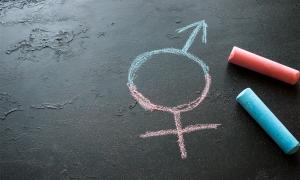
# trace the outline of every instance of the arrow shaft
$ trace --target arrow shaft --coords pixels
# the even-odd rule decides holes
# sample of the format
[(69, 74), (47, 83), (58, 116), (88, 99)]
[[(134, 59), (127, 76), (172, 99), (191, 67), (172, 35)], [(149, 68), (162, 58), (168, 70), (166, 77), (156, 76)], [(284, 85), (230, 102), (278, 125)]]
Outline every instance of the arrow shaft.
[(184, 52), (187, 52), (190, 47), (195, 39), (197, 34), (199, 31), (201, 27), (199, 26), (197, 26), (193, 31), (186, 42), (182, 49)]

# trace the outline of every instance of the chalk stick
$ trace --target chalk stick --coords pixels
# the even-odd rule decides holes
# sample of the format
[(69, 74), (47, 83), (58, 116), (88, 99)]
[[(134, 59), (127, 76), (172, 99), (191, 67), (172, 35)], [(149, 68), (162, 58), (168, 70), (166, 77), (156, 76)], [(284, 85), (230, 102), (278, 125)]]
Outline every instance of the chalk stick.
[(241, 92), (236, 98), (236, 99), (239, 103), (254, 119), (265, 131), (278, 145), (286, 154), (291, 154), (295, 153), (298, 149), (300, 145), (296, 138), (291, 134), (288, 130), (280, 121), (270, 110), (262, 101), (250, 88), (247, 88)]
[(247, 51), (237, 47), (233, 47), (233, 48), (228, 59), (228, 62), (238, 65), (243, 67), (257, 72), (274, 78), (285, 82), (291, 84), (295, 84), (299, 81), (300, 75), (299, 71), (295, 69), (289, 67), (273, 61), (263, 57)]

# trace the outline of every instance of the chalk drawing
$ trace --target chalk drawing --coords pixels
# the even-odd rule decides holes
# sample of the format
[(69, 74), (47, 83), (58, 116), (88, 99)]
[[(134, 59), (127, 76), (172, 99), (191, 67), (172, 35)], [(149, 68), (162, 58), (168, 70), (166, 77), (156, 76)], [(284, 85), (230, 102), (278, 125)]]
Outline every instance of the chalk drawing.
[[(200, 130), (209, 129), (218, 129), (216, 128), (222, 124), (197, 124), (188, 126), (184, 128), (182, 126), (180, 113), (190, 111), (195, 108), (204, 100), (208, 93), (211, 83), (211, 77), (209, 74), (209, 67), (199, 58), (188, 52), (189, 49), (196, 37), (198, 32), (202, 29), (202, 43), (207, 43), (207, 26), (206, 22), (202, 20), (176, 30), (176, 32), (180, 33), (190, 28), (195, 27), (182, 49), (171, 48), (167, 48), (146, 52), (139, 55), (135, 58), (130, 67), (128, 77), (128, 81), (127, 85), (129, 88), (130, 92), (133, 97), (144, 109), (152, 111), (156, 110), (170, 113), (174, 115), (174, 118), (176, 129), (171, 129), (155, 131), (147, 131), (139, 137), (144, 138), (159, 136), (170, 135), (177, 135), (178, 139), (177, 140), (182, 160), (183, 159), (187, 158), (187, 153), (186, 149), (183, 134), (189, 133)], [(201, 68), (204, 73), (205, 86), (201, 93), (199, 97), (192, 101), (191, 102), (171, 107), (164, 106), (152, 103), (148, 98), (144, 97), (142, 93), (139, 92), (136, 86), (133, 82), (140, 67), (153, 56), (159, 54), (174, 54), (180, 56), (186, 57), (191, 60), (197, 63)]]

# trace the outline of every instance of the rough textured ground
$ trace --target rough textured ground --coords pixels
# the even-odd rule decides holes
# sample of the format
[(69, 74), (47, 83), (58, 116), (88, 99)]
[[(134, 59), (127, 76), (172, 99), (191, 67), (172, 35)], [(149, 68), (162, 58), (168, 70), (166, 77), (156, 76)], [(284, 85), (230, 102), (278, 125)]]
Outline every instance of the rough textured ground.
[[(200, 0), (189, 0), (185, 1), (173, 0), (40, 0), (0, 0), (0, 180), (104, 179), (294, 179), (300, 179), (300, 158), (299, 153), (293, 156), (285, 156), (276, 145), (235, 101), (236, 95), (246, 87), (251, 87), (264, 101), (296, 137), (300, 140), (300, 85), (291, 86), (233, 65), (228, 65), (226, 61), (231, 49), (235, 45), (295, 68), (299, 70), (300, 20), (300, 0)], [(186, 160), (181, 160), (176, 137), (172, 135), (142, 139), (139, 136), (147, 131), (176, 128), (171, 114), (145, 111), (130, 95), (127, 85), (127, 74), (131, 63), (136, 56), (144, 52), (164, 48), (182, 48), (192, 30), (178, 34), (174, 30), (203, 19), (208, 23), (207, 45), (200, 44), (200, 36), (196, 38), (189, 52), (202, 59), (210, 68), (212, 83), (208, 96), (203, 103), (192, 111), (182, 114), (182, 126), (187, 126), (202, 123), (214, 123), (223, 124), (216, 130), (203, 130), (184, 135), (188, 156)], [(172, 55), (161, 55), (148, 62), (141, 68), (135, 81), (138, 88), (148, 97), (159, 104), (170, 105), (191, 101), (199, 96), (204, 85), (204, 80), (202, 70), (188, 59)]]

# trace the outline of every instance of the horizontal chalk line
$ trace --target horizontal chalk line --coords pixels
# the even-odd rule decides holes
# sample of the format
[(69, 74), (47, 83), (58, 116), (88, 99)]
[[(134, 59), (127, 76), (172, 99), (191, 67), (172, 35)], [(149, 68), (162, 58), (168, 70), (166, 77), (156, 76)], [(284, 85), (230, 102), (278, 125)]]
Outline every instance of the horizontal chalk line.
[[(222, 124), (195, 124), (197, 125), (192, 125), (185, 127), (187, 128), (182, 129), (182, 132), (180, 133), (190, 133), (194, 131), (208, 129), (218, 129), (216, 128)], [(153, 137), (157, 136), (172, 135), (177, 135), (178, 133), (177, 129), (168, 129), (166, 130), (153, 131), (149, 131), (139, 136), (142, 138)]]

